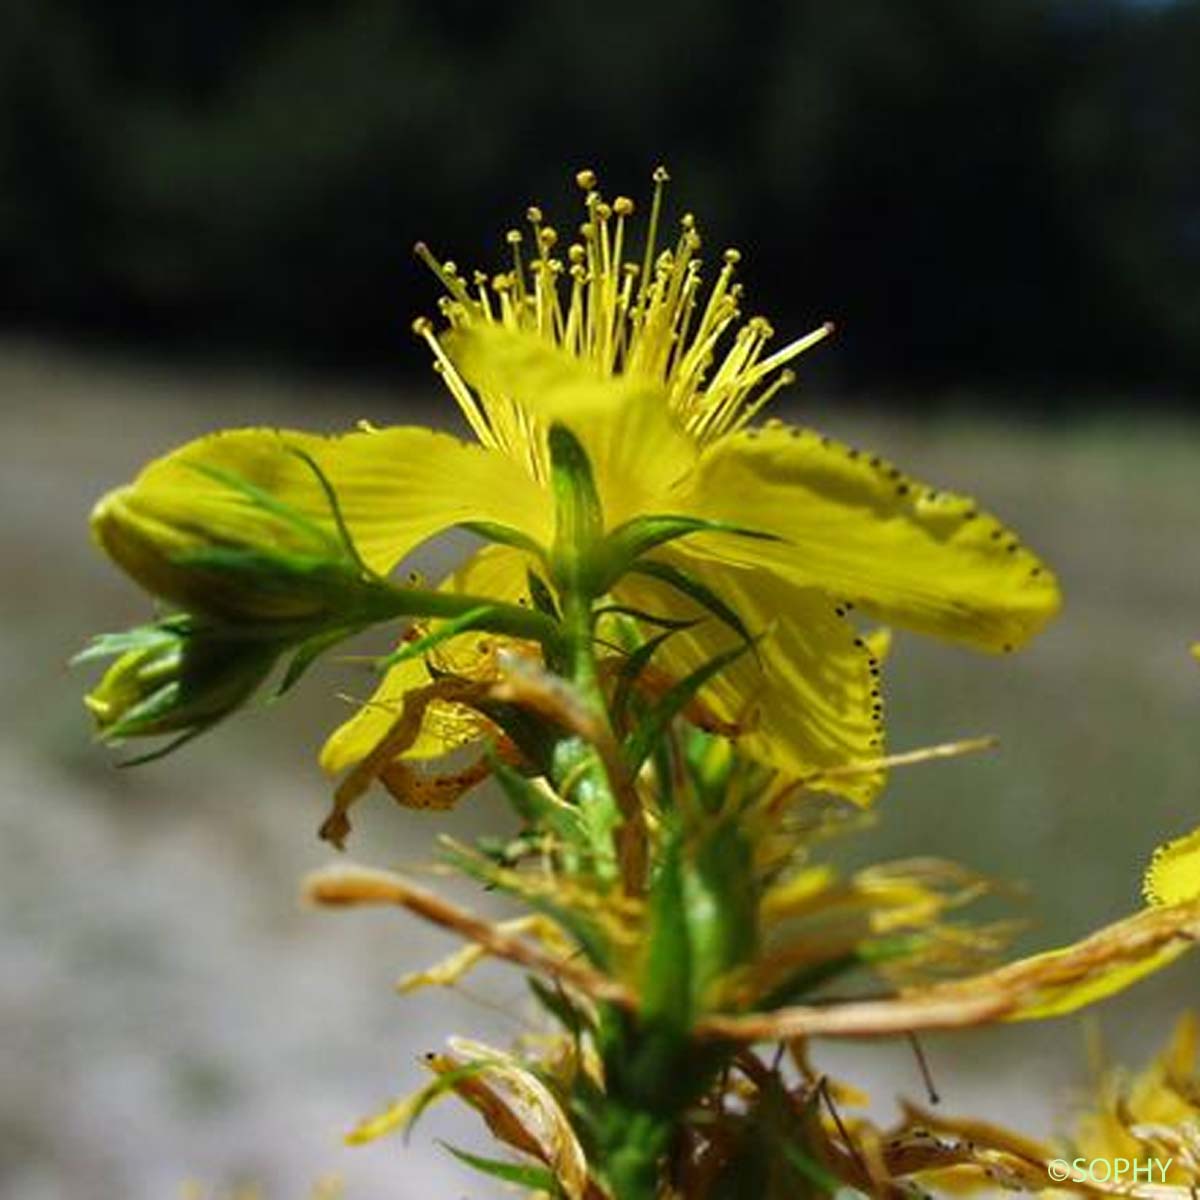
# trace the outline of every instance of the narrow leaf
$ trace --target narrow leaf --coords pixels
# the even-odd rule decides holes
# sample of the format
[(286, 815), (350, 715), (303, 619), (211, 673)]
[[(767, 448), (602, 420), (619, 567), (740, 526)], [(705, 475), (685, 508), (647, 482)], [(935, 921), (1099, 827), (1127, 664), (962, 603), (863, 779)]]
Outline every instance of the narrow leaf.
[(671, 564), (654, 560), (642, 560), (630, 568), (633, 573), (645, 575), (657, 579), (683, 594), (716, 617), (735, 632), (749, 645), (754, 639), (736, 611), (709, 587), (689, 573)]
[(745, 652), (747, 646), (738, 646), (721, 654), (699, 667), (677, 683), (650, 709), (638, 726), (625, 741), (624, 752), (627, 764), (632, 773), (638, 771), (658, 739), (662, 737), (671, 721), (680, 714), (694, 696), (708, 681)]
[(459, 523), (458, 527), (487, 541), (526, 551), (544, 560), (546, 556), (544, 548), (534, 539), (517, 529), (497, 522), (483, 521), (468, 521)]
[(485, 1175), (555, 1197), (561, 1197), (563, 1194), (554, 1174), (549, 1168), (530, 1165), (522, 1165), (476, 1155), (439, 1140), (441, 1146), (460, 1161)]
[(735, 525), (722, 521), (687, 516), (665, 515), (649, 515), (635, 518), (617, 527), (605, 538), (603, 552), (609, 565), (609, 575), (605, 586), (610, 586), (630, 569), (633, 564), (650, 550), (677, 539), (698, 533), (713, 532), (732, 534), (760, 540), (783, 541), (776, 535)]
[(386, 671), (399, 664), (422, 656), (443, 642), (473, 628), (480, 619), (494, 615), (497, 610), (493, 605), (480, 605), (447, 622), (428, 634), (402, 647), (391, 654), (376, 661), (376, 670), (381, 673)]

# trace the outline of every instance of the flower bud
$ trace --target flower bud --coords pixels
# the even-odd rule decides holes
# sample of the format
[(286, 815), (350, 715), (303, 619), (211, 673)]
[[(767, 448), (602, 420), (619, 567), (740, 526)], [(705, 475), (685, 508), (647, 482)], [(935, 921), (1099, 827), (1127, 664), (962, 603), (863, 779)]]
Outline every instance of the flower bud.
[(284, 647), (278, 642), (230, 637), (179, 616), (123, 634), (100, 636), (75, 661), (120, 654), (84, 701), (95, 720), (99, 737), (106, 741), (170, 734), (196, 735), (244, 705), (265, 679)]
[(266, 634), (298, 640), (320, 629), (367, 620), (396, 602), (388, 585), (370, 576), (336, 534), (298, 516), (250, 507), (235, 524), (214, 522), (200, 504), (193, 514), (179, 495), (160, 496), (134, 485), (110, 493), (98, 503), (91, 517), (92, 534), (107, 554), (148, 592), (203, 619), (222, 624), (258, 628)]

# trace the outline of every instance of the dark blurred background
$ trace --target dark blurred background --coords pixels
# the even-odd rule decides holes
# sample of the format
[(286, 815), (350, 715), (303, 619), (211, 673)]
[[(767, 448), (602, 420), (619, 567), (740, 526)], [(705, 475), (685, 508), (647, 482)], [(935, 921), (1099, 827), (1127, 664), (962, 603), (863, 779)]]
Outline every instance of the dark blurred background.
[[(297, 1200), (326, 1172), (345, 1178), (347, 1200), (493, 1194), (439, 1149), (435, 1136), (488, 1153), (476, 1118), (437, 1109), (411, 1139), (347, 1150), (339, 1136), (357, 1118), (422, 1080), (416, 1057), (461, 1030), (509, 1044), (528, 1016), (520, 979), (500, 968), (449, 993), (395, 997), (394, 978), (451, 950), (450, 941), (397, 913), (318, 915), (296, 905), (298, 878), (329, 858), (315, 834), (330, 794), (313, 752), (373, 683), (365, 667), (329, 663), (277, 708), (258, 707), (158, 764), (123, 772), (90, 739), (80, 695), (93, 676), (64, 664), (92, 633), (145, 621), (149, 605), (87, 542), (88, 506), (158, 453), (216, 427), (258, 423), (336, 430), (360, 418), (462, 427), (407, 330), (413, 314), (432, 311), (439, 288), (409, 252), (418, 237), (463, 266), (500, 267), (504, 233), (535, 199), (564, 232), (580, 218), (575, 170), (595, 167), (606, 192), (647, 200), (656, 163), (672, 168), (671, 209), (697, 213), (709, 249), (742, 248), (749, 311), (769, 314), (782, 340), (832, 316), (840, 334), (800, 363), (802, 386), (778, 411), (886, 455), (924, 479), (978, 496), (1060, 573), (1065, 614), (1024, 653), (995, 660), (915, 637), (898, 637), (886, 673), (890, 744), (898, 750), (991, 732), (1002, 740), (996, 754), (895, 772), (869, 835), (845, 845), (854, 862), (933, 853), (1030, 886), (1021, 952), (1060, 944), (1139, 906), (1139, 875), (1155, 845), (1200, 823), (1200, 674), (1186, 647), (1200, 637), (1200, 69), (1200, 3), (1119, 4), (1112, 0), (919, 0), (468, 3), (0, 0), (0, 706), (0, 1200), (164, 1200), (192, 1176), (207, 1200), (254, 1180), (268, 1200)], [(927, 1041), (945, 1108), (1045, 1133), (1090, 1087), (1079, 1019)], [(376, 795), (362, 804), (351, 854), (420, 872), (440, 833), (505, 832), (502, 807), (482, 788), (448, 817), (398, 810)], [(1137, 1062), (1200, 993), (1200, 955), (1100, 1009), (1112, 1057)], [(870, 1091), (884, 1120), (896, 1094), (923, 1094), (907, 1045), (818, 1046), (819, 1065)], [(454, 545), (415, 563), (436, 575), (453, 561)]]
[(644, 196), (657, 161), (673, 169), (676, 203), (703, 213), (710, 247), (746, 246), (753, 302), (787, 327), (833, 316), (844, 332), (816, 369), (828, 386), (898, 390), (934, 401), (962, 388), (1019, 386), (1026, 403), (1052, 408), (1129, 393), (1178, 402), (1200, 377), (1200, 4), (1075, 0), (886, 0), (758, 2), (436, 3), (191, 0), (6, 0), (0, 63), (0, 306), (8, 325), (180, 351), (398, 372), (417, 361), (402, 342), (409, 315), (430, 307), (431, 285), (406, 255), (420, 235), (463, 264), (495, 265), (500, 236), (535, 198), (567, 225), (577, 218), (568, 180), (578, 166), (595, 166), (608, 190)]

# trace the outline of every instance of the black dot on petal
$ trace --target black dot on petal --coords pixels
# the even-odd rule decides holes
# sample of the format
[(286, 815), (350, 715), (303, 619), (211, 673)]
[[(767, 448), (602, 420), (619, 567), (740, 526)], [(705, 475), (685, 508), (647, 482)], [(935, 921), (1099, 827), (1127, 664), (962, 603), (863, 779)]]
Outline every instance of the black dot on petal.
[(911, 488), (906, 484), (901, 484), (897, 486), (896, 491), (898, 495), (903, 496), (907, 494)]

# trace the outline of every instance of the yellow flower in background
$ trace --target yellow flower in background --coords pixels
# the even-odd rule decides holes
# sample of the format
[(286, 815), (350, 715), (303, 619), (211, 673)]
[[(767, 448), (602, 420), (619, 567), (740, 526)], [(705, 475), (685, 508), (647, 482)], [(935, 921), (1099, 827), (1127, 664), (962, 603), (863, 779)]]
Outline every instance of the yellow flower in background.
[(1183, 1196), (1200, 1185), (1200, 1064), (1197, 1057), (1200, 1025), (1194, 1012), (1183, 1015), (1162, 1053), (1149, 1067), (1132, 1078), (1126, 1073), (1112, 1072), (1103, 1080), (1097, 1106), (1080, 1117), (1072, 1141), (1072, 1152), (1086, 1158), (1152, 1160), (1163, 1164), (1166, 1184), (1178, 1188)]
[[(728, 665), (702, 695), (725, 727), (741, 730), (743, 750), (801, 776), (882, 755), (879, 661), (846, 616), (853, 604), (874, 618), (994, 651), (1022, 645), (1058, 611), (1060, 599), (1054, 578), (1011, 532), (964, 497), (931, 489), (883, 461), (803, 429), (749, 423), (792, 377), (790, 362), (830, 333), (828, 325), (770, 352), (771, 326), (759, 316), (742, 322), (736, 251), (727, 251), (712, 287), (703, 290), (696, 223), (686, 215), (674, 246), (656, 249), (665, 172), (658, 172), (646, 239), (637, 259), (627, 260), (632, 200), (604, 201), (591, 171), (579, 173), (587, 214), (578, 239), (560, 257), (558, 232), (532, 207), (529, 234), (510, 231), (511, 266), (499, 275), (464, 278), (456, 267), (417, 247), (447, 289), (441, 307), (450, 331), (440, 336), (429, 320), (416, 323), (440, 374), (482, 445), (524, 473), (522, 496), (547, 486), (546, 427), (555, 420), (568, 424), (590, 454), (608, 528), (643, 514), (666, 514), (718, 521), (774, 535), (771, 540), (704, 532), (655, 552), (658, 575), (629, 574), (613, 588), (616, 600), (647, 612), (697, 618), (698, 624), (667, 639), (654, 661), (679, 678), (737, 644), (737, 635), (669, 582), (682, 575), (723, 599), (753, 633), (766, 635), (759, 652)], [(399, 695), (424, 679), (421, 663), (398, 666), (369, 706), (329, 741), (322, 762), (334, 772), (358, 761), (385, 732)], [(529, 555), (503, 545), (482, 551), (473, 564), (510, 599), (523, 592)], [(815, 783), (865, 803), (879, 789), (881, 772)], [(539, 519), (551, 507), (545, 493), (511, 525), (536, 538), (546, 533)]]
[[(201, 437), (148, 466), (133, 484), (104, 499), (93, 516), (97, 538), (152, 593), (218, 619), (332, 623), (326, 606), (384, 576), (421, 543), (455, 526), (473, 526), (503, 543), (478, 551), (442, 588), (527, 604), (529, 579), (556, 536), (547, 436), (556, 422), (568, 427), (589, 457), (608, 533), (633, 519), (661, 515), (759, 533), (701, 531), (653, 550), (643, 569), (610, 582), (614, 603), (646, 613), (699, 620), (662, 644), (653, 664), (669, 678), (680, 678), (744, 640), (697, 597), (718, 597), (760, 641), (707, 685), (700, 700), (750, 755), (804, 778), (883, 755), (879, 662), (846, 613), (855, 604), (869, 617), (991, 650), (1013, 650), (1034, 635), (1060, 607), (1056, 581), (1011, 532), (964, 497), (933, 490), (880, 460), (801, 429), (749, 423), (791, 377), (790, 362), (829, 333), (827, 326), (771, 352), (771, 326), (759, 316), (743, 322), (736, 253), (728, 251), (708, 291), (702, 285), (695, 221), (687, 215), (673, 247), (657, 247), (665, 173), (658, 173), (647, 235), (636, 256), (628, 256), (631, 200), (603, 201), (591, 172), (581, 172), (587, 214), (578, 241), (557, 256), (558, 234), (531, 209), (529, 237), (510, 232), (511, 268), (471, 280), (418, 247), (444, 283), (447, 333), (416, 323), (475, 438), (473, 442), (422, 428), (363, 429), (335, 437), (256, 428)], [(374, 697), (324, 748), (322, 764), (336, 772), (364, 760), (395, 720), (403, 695), (430, 681), (430, 666), (420, 658), (397, 664)], [(450, 704), (433, 704), (408, 756), (436, 755), (478, 729)], [(230, 582), (229, 562), (257, 563), (263, 546), (285, 550), (296, 585), (276, 592), (245, 570)], [(880, 787), (882, 772), (865, 770), (812, 784), (866, 803)]]

